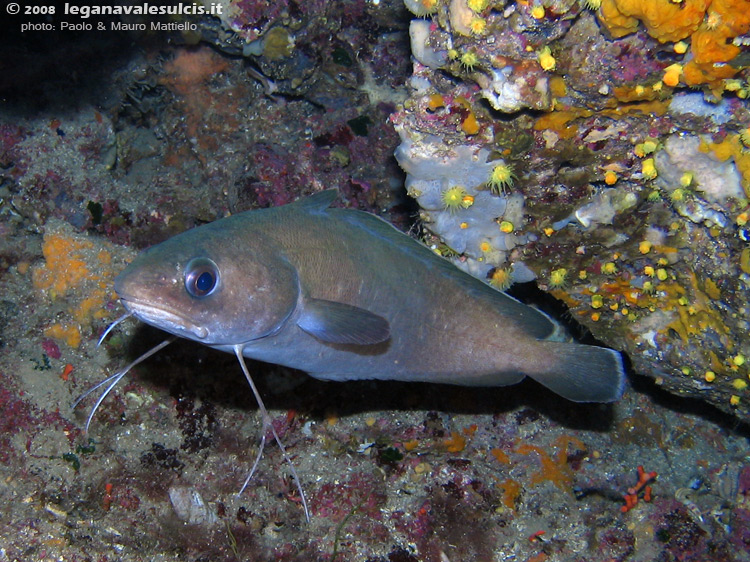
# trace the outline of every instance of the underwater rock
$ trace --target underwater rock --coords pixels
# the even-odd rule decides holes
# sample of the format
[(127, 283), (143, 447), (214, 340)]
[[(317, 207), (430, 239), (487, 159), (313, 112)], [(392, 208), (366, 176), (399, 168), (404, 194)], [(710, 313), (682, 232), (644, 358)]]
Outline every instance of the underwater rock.
[[(494, 1), (431, 1), (430, 24), (417, 19), (410, 98), (390, 117), (402, 140), (395, 156), (406, 173), (407, 191), (418, 201), (428, 243), (460, 267), (503, 289), (515, 280), (536, 278), (537, 285), (565, 303), (574, 317), (599, 340), (628, 354), (637, 373), (646, 375), (671, 392), (704, 400), (747, 421), (750, 417), (748, 302), (750, 298), (750, 205), (750, 140), (746, 59), (740, 57), (722, 80), (721, 63), (711, 69), (691, 57), (688, 44), (661, 45), (700, 35), (707, 18), (719, 18), (724, 6), (707, 8), (708, 2), (690, 3), (690, 14), (667, 3), (648, 13), (635, 11), (624, 29), (613, 10), (618, 2), (559, 2), (541, 5)], [(744, 18), (732, 26), (731, 37), (746, 31)], [(708, 43), (693, 47), (693, 56), (715, 39), (699, 36)], [(686, 84), (702, 87), (703, 93), (684, 92)], [(670, 12), (686, 19), (671, 27)], [(428, 53), (447, 53), (446, 61), (430, 57)], [(508, 183), (492, 184), (501, 171)], [(633, 33), (643, 27), (650, 37)]]

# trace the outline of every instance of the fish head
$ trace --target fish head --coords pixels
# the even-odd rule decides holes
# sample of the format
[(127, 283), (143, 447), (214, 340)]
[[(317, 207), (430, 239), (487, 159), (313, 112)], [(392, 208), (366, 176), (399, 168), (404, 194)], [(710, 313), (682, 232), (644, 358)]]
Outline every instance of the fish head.
[(299, 289), (296, 271), (274, 247), (272, 242), (260, 235), (250, 237), (231, 217), (185, 232), (143, 252), (115, 279), (115, 290), (125, 308), (140, 320), (170, 333), (212, 346), (233, 346), (262, 338), (279, 330), (297, 306)]

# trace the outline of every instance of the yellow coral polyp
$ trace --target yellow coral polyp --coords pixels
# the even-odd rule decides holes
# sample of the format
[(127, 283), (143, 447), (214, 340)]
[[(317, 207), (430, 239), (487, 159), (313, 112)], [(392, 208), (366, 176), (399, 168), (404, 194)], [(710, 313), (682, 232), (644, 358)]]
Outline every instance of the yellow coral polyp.
[(472, 34), (476, 35), (480, 35), (484, 33), (486, 29), (486, 20), (479, 17), (474, 17), (469, 24), (469, 28)]
[(682, 188), (678, 188), (673, 190), (670, 194), (670, 199), (675, 202), (680, 202), (685, 200), (687, 196), (687, 192)]
[(657, 177), (657, 171), (655, 165), (654, 158), (647, 158), (642, 163), (642, 174), (644, 178), (649, 180)]
[(467, 4), (469, 8), (473, 11), (477, 13), (481, 12), (486, 9), (489, 3), (489, 0), (467, 0)]
[(539, 63), (543, 70), (547, 71), (551, 71), (555, 69), (556, 65), (556, 60), (552, 55), (549, 47), (545, 46), (539, 51), (538, 55), (538, 59)]
[(666, 68), (661, 82), (670, 87), (675, 87), (679, 84), (681, 76), (683, 75), (683, 69), (682, 65), (676, 63)]
[(674, 52), (678, 54), (684, 54), (687, 52), (689, 45), (683, 41), (676, 42), (673, 48)]
[(441, 194), (441, 199), (445, 210), (452, 212), (464, 207), (464, 199), (468, 194), (463, 186), (454, 186), (447, 189)]
[(549, 285), (552, 288), (561, 288), (565, 286), (568, 273), (568, 270), (564, 268), (560, 268), (550, 272), (550, 276)]
[(513, 283), (512, 268), (498, 268), (493, 269), (490, 275), (490, 284), (501, 291), (508, 289)]
[(724, 81), (724, 89), (729, 92), (737, 92), (742, 89), (742, 84), (741, 80), (735, 79), (728, 79)]
[(544, 6), (538, 5), (537, 5), (532, 8), (531, 12), (531, 16), (535, 19), (540, 20), (544, 18), (545, 16), (545, 10)]
[(469, 71), (473, 70), (478, 63), (478, 59), (477, 55), (471, 52), (466, 52), (461, 55), (460, 60), (461, 64)]
[(748, 385), (746, 381), (742, 379), (734, 379), (732, 382), (732, 386), (737, 390), (744, 390), (746, 389)]
[(500, 163), (495, 166), (487, 183), (492, 191), (497, 192), (504, 192), (508, 189), (513, 186), (515, 175), (511, 167), (503, 163)]
[(643, 142), (636, 145), (634, 149), (635, 154), (640, 158), (644, 157), (655, 152), (658, 147), (658, 142), (652, 139), (648, 139)]
[(418, 1), (407, 2), (407, 8), (413, 13), (419, 17), (423, 17), (433, 13), (437, 10), (438, 4), (438, 0), (418, 0)]
[(714, 30), (718, 28), (721, 24), (721, 17), (717, 13), (713, 11), (709, 11), (704, 24), (707, 30)]

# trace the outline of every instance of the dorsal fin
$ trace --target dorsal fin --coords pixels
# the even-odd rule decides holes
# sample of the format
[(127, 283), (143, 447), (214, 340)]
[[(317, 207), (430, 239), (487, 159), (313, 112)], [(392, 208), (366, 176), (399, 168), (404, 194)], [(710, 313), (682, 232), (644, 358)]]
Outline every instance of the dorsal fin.
[(293, 203), (297, 207), (316, 212), (321, 212), (328, 208), (338, 196), (338, 189), (328, 189), (316, 193), (307, 197), (301, 198)]

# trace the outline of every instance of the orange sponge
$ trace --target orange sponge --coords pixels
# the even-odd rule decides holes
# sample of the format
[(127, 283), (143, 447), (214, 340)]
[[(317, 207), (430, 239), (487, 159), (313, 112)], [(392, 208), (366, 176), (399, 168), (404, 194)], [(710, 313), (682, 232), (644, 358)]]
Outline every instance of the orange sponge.
[(708, 13), (707, 23), (709, 27), (717, 29), (724, 28), (726, 36), (733, 38), (746, 33), (750, 30), (750, 0), (712, 0)]
[(695, 32), (692, 37), (691, 47), (692, 59), (688, 61), (684, 68), (683, 79), (686, 84), (693, 86), (704, 84), (710, 84), (718, 80), (730, 78), (736, 74), (739, 69), (725, 63), (740, 54), (740, 48), (731, 43), (731, 37), (726, 34), (727, 28), (723, 27), (714, 30), (702, 29)]
[(692, 59), (685, 65), (684, 76), (685, 83), (692, 86), (715, 83), (720, 80), (733, 77), (741, 68), (726, 64), (730, 62), (741, 53), (741, 49), (732, 42), (735, 37), (746, 34), (750, 29), (750, 0), (713, 0), (707, 11), (706, 23), (692, 35), (691, 48)]
[(635, 31), (639, 21), (644, 24), (649, 34), (660, 42), (678, 41), (687, 37), (695, 31), (703, 20), (711, 0), (684, 0), (678, 3), (668, 0), (603, 0), (599, 13), (599, 19), (613, 37), (621, 37)]

